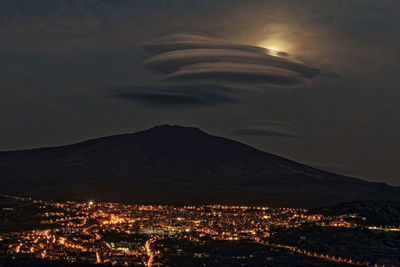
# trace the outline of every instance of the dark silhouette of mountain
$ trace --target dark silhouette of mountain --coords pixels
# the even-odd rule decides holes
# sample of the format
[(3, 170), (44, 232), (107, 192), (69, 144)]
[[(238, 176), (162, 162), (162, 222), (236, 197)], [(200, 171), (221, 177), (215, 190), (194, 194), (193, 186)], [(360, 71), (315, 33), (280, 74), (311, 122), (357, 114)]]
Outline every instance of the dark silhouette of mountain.
[(163, 125), (136, 133), (119, 135), (95, 139), (72, 145), (17, 151), (0, 152), (0, 166), (1, 192), (62, 199), (89, 199), (149, 203), (178, 204), (207, 204), (214, 203), (237, 204), (255, 204), (289, 206), (320, 206), (344, 201), (363, 200), (400, 200), (400, 189), (383, 183), (375, 183), (323, 171), (274, 155), (258, 150), (250, 146), (228, 139), (210, 135), (197, 128)]

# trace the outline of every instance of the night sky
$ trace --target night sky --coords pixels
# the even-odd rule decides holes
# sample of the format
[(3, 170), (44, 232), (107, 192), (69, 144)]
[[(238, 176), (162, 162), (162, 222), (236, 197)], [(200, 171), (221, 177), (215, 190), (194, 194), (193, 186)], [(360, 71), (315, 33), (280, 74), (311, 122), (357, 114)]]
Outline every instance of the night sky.
[(0, 151), (67, 144), (102, 136), (136, 131), (164, 123), (198, 127), (209, 133), (239, 140), (263, 150), (323, 169), (370, 180), (400, 185), (400, 131), (399, 32), (400, 26), (399, 1), (353, 0), (264, 0), (228, 1), (208, 0), (111, 1), (89, 0), (0, 0)]

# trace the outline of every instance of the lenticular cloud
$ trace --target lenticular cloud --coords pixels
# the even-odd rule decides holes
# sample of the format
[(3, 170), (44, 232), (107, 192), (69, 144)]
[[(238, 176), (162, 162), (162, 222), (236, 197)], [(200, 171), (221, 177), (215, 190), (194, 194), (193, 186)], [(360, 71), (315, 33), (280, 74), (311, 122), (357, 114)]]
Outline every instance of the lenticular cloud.
[[(259, 93), (271, 88), (294, 88), (311, 86), (313, 79), (318, 76), (332, 74), (325, 71), (295, 61), (286, 56), (281, 57), (265, 48), (251, 45), (239, 44), (216, 38), (189, 34), (174, 34), (148, 42), (143, 46), (153, 54), (143, 64), (144, 69), (159, 75), (161, 84), (153, 86), (129, 86), (117, 89), (111, 88), (113, 92), (112, 96), (135, 102), (142, 105), (154, 108), (181, 108), (212, 107), (225, 104), (240, 104), (238, 93)], [(242, 130), (239, 134), (260, 134), (277, 135), (296, 136), (288, 132), (281, 133), (282, 129), (264, 129), (250, 129)]]
[(242, 84), (251, 87), (263, 88), (278, 87), (289, 87), (289, 88), (310, 86), (312, 79), (320, 75), (329, 74), (319, 69), (308, 66), (292, 60), (286, 57), (280, 57), (269, 54), (269, 50), (261, 47), (231, 43), (220, 39), (188, 34), (175, 34), (155, 40), (146, 44), (145, 47), (151, 51), (159, 53), (144, 62), (143, 65), (146, 70), (163, 75), (162, 81), (187, 82), (198, 82), (234, 84), (238, 85)]

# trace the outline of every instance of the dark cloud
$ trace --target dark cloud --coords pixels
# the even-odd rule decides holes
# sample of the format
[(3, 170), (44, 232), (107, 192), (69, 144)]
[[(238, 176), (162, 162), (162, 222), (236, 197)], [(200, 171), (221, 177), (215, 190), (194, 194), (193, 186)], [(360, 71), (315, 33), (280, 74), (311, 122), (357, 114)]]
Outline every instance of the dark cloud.
[(202, 84), (198, 85), (190, 84), (185, 85), (169, 86), (143, 86), (139, 87), (131, 86), (116, 86), (108, 88), (114, 93), (108, 96), (115, 98), (119, 98), (128, 100), (143, 106), (146, 106), (156, 108), (177, 108), (200, 107), (209, 107), (221, 104), (234, 104), (240, 102), (227, 94), (233, 90), (231, 88), (221, 85), (210, 85)]
[(297, 138), (303, 138), (303, 137), (296, 128), (293, 127), (288, 124), (282, 122), (276, 121), (264, 121), (258, 125), (243, 128), (233, 131), (233, 134), (237, 135), (252, 136), (269, 136), (276, 137)]

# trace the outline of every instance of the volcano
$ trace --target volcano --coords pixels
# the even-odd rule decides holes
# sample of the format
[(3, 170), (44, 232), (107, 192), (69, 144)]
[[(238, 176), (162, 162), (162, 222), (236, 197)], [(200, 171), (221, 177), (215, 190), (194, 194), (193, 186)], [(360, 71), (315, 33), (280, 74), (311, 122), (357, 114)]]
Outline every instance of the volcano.
[(365, 200), (389, 200), (400, 201), (400, 189), (383, 183), (376, 183), (319, 170), (276, 155), (271, 154), (233, 140), (208, 134), (198, 128), (166, 125), (161, 125), (143, 131), (94, 139), (71, 145), (15, 151), (0, 152), (0, 169), (1, 193), (24, 195), (61, 200), (81, 200), (94, 199), (100, 201), (113, 201), (143, 204), (172, 204), (176, 205), (209, 204), (266, 205), (276, 206), (309, 207), (333, 204), (346, 201)]

